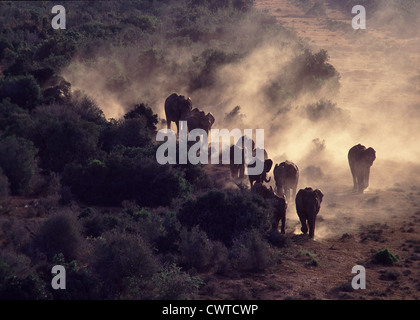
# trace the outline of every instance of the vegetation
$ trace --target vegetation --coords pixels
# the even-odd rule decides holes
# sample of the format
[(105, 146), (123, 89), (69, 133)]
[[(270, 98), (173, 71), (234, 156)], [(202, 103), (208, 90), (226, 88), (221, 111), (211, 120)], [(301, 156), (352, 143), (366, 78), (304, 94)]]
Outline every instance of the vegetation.
[[(308, 91), (316, 93), (326, 86), (338, 87), (339, 74), (329, 63), (327, 51), (311, 52), (289, 31), (273, 22), (273, 18), (254, 9), (252, 0), (199, 0), (159, 1), (140, 0), (95, 2), (71, 1), (65, 3), (69, 28), (57, 31), (51, 28), (51, 2), (0, 2), (0, 165), (0, 212), (7, 214), (1, 222), (3, 236), (0, 251), (0, 299), (193, 299), (204, 283), (198, 272), (221, 274), (237, 271), (262, 272), (279, 262), (278, 248), (287, 244), (283, 238), (268, 233), (272, 208), (260, 198), (245, 191), (226, 191), (211, 189), (215, 186), (201, 166), (185, 165), (159, 165), (154, 157), (158, 146), (155, 140), (159, 119), (146, 93), (158, 81), (155, 75), (170, 70), (190, 92), (215, 89), (218, 85), (217, 73), (220, 68), (240, 62), (267, 39), (294, 48), (296, 55), (273, 82), (267, 84), (263, 94), (273, 101), (284, 102)], [(117, 119), (107, 119), (99, 104), (82, 91), (75, 90), (62, 71), (75, 60), (82, 61), (84, 66), (105, 66), (109, 73), (102, 77), (107, 91), (114, 93), (124, 106), (125, 114)], [(66, 292), (51, 289), (51, 267), (54, 263), (65, 266), (68, 280)], [(173, 47), (182, 47), (192, 55), (181, 63), (173, 57)], [(172, 91), (173, 84), (159, 78), (162, 95)], [(246, 35), (236, 26), (244, 22), (257, 25)], [(142, 89), (132, 102), (127, 98), (133, 87)], [(29, 199), (25, 207), (12, 206), (10, 202)], [(101, 50), (111, 53), (99, 60), (97, 53)], [(115, 59), (124, 52), (126, 59)]]

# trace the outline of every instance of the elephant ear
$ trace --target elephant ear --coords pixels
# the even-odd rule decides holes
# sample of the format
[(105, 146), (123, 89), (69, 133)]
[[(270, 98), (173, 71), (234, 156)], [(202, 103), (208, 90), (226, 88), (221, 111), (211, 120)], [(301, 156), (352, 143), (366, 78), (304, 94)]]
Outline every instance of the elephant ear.
[(265, 172), (269, 172), (271, 170), (273, 163), (274, 162), (270, 159), (266, 159), (264, 162)]
[(320, 204), (322, 202), (324, 194), (323, 196), (323, 193), (320, 191), (322, 190), (317, 189), (315, 190), (314, 191), (314, 192)]
[(376, 152), (373, 148), (369, 147), (370, 148), (366, 149), (365, 153), (369, 162), (373, 163), (373, 162), (376, 158)]
[(210, 129), (212, 125), (213, 125), (215, 121), (214, 115), (213, 117), (212, 113), (209, 112), (206, 117), (207, 117), (207, 118), (209, 122), (209, 127)]

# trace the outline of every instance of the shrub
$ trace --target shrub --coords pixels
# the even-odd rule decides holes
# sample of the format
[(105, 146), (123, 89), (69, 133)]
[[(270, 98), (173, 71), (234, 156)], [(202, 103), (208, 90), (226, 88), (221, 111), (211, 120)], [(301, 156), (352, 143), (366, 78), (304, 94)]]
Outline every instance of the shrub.
[(69, 261), (77, 259), (79, 256), (82, 243), (82, 238), (80, 234), (78, 222), (75, 215), (67, 211), (61, 212), (51, 216), (46, 220), (37, 233), (33, 241), (33, 245), (34, 249), (43, 253), (51, 260), (56, 255), (60, 253), (64, 255), (65, 259)]
[(190, 231), (184, 228), (181, 232), (180, 237), (181, 238), (180, 245), (181, 261), (181, 265), (186, 267), (187, 269), (194, 268), (198, 271), (204, 271), (210, 268), (214, 261), (213, 258), (213, 248), (214, 246), (211, 240), (207, 237), (206, 233), (202, 231), (196, 226)]
[(372, 255), (371, 259), (373, 263), (385, 265), (392, 265), (397, 262), (398, 262), (398, 258), (389, 251), (390, 250), (386, 248), (378, 251)]
[(65, 268), (66, 272), (66, 290), (54, 290), (51, 286), (49, 287), (53, 300), (79, 300), (96, 299), (99, 297), (98, 292), (98, 283), (94, 277), (90, 275), (88, 271), (79, 267), (76, 259), (70, 262), (66, 262), (63, 254), (59, 254), (53, 257), (53, 261), (54, 265), (61, 265)]
[(93, 160), (86, 165), (80, 164), (72, 164), (67, 166), (63, 175), (63, 183), (70, 186), (72, 193), (76, 195), (81, 200), (89, 204), (104, 205), (121, 205), (123, 200), (134, 200), (141, 206), (168, 206), (175, 197), (182, 197), (188, 194), (190, 189), (189, 185), (182, 176), (182, 172), (175, 170), (169, 165), (159, 165), (155, 160), (144, 156), (144, 150), (140, 148), (126, 148), (122, 147), (113, 150), (103, 161)]
[(204, 283), (198, 276), (191, 276), (186, 273), (181, 271), (181, 268), (173, 264), (171, 266), (165, 267), (159, 272), (153, 276), (152, 281), (155, 287), (155, 294), (154, 298), (160, 300), (183, 300), (192, 299), (198, 292), (199, 287)]
[(8, 97), (12, 103), (16, 103), (19, 107), (27, 109), (33, 109), (41, 98), (40, 88), (33, 76), (29, 75), (24, 75), (20, 76), (7, 77), (0, 81), (0, 100)]
[(262, 272), (268, 268), (273, 266), (278, 262), (268, 243), (263, 239), (262, 234), (255, 230), (251, 230), (241, 234), (234, 242), (231, 251), (231, 259), (233, 260), (233, 264), (237, 269), (245, 271), (251, 271)]
[(142, 280), (149, 278), (158, 270), (158, 262), (154, 256), (152, 251), (148, 244), (141, 238), (137, 235), (124, 233), (109, 233), (103, 235), (103, 238), (97, 240), (92, 257), (92, 266), (95, 273), (99, 278), (103, 284), (102, 291), (111, 298), (126, 294), (129, 288), (128, 284), (131, 278)]
[(4, 254), (0, 259), (0, 300), (39, 300), (48, 298), (45, 282), (32, 272), (29, 273), (21, 268), (24, 267), (29, 268), (29, 262), (25, 262), (26, 266), (21, 265), (21, 261), (11, 261), (19, 263), (12, 266), (9, 259), (5, 259)]
[(12, 194), (22, 195), (30, 191), (30, 183), (32, 178), (36, 172), (37, 166), (35, 159), (37, 151), (32, 142), (20, 137), (11, 136), (0, 139), (0, 166), (3, 170), (4, 175), (6, 175), (10, 183), (10, 190)]
[(99, 126), (91, 122), (77, 119), (77, 115), (73, 112), (62, 107), (50, 108), (52, 107), (41, 107), (36, 109), (36, 114), (32, 117), (34, 121), (28, 135), (34, 143), (39, 149), (40, 164), (42, 168), (57, 172), (62, 172), (66, 164), (76, 161), (81, 162), (86, 161), (96, 154), (99, 137)]
[(269, 228), (270, 222), (270, 217), (265, 203), (261, 198), (251, 194), (231, 191), (210, 190), (210, 191), (199, 196), (198, 199), (187, 201), (179, 212), (178, 217), (181, 223), (190, 227), (197, 225), (206, 232), (210, 239), (223, 242), (225, 245), (230, 246), (234, 238), (239, 236), (244, 231), (254, 229), (264, 231)]
[(3, 174), (3, 171), (0, 166), (0, 200), (2, 200), (6, 198), (8, 196), (9, 192), (9, 182), (7, 177)]

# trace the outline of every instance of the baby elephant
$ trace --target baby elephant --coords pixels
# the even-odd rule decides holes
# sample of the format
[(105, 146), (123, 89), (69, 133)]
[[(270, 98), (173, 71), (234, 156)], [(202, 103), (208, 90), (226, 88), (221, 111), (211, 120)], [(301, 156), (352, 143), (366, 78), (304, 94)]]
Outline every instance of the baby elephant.
[(316, 217), (320, 209), (321, 203), (323, 198), (323, 194), (319, 189), (314, 190), (309, 187), (304, 189), (300, 189), (296, 196), (295, 200), (297, 213), (299, 217), (302, 226), (301, 230), (305, 235), (308, 231), (309, 226), (309, 236), (312, 240), (314, 237), (315, 225)]
[(287, 203), (284, 197), (280, 197), (275, 194), (271, 186), (269, 189), (260, 182), (256, 182), (251, 188), (251, 192), (259, 195), (265, 200), (270, 202), (273, 204), (274, 210), (272, 217), (272, 230), (277, 231), (281, 220), (282, 221), (281, 228), (281, 233), (284, 234), (285, 232), (285, 223), (286, 217)]

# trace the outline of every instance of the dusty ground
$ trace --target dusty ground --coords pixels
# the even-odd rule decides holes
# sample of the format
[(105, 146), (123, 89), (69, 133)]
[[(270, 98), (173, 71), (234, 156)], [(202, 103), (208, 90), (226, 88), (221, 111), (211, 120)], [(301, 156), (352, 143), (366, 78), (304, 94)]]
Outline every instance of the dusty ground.
[[(300, 234), (300, 227), (294, 206), (288, 207), (286, 236), (291, 240), (290, 245), (280, 250), (281, 263), (265, 274), (238, 274), (226, 277), (210, 275), (207, 279), (207, 287), (203, 291), (203, 298), (230, 299), (420, 299), (420, 184), (414, 180), (409, 183), (386, 178), (386, 172), (393, 171), (393, 165), (379, 160), (375, 163), (378, 175), (372, 174), (371, 189), (361, 195), (351, 194), (351, 176), (340, 186), (330, 187), (326, 184), (323, 190), (325, 197), (317, 222), (315, 240), (310, 240)], [(413, 89), (408, 80), (419, 72), (412, 64), (420, 61), (418, 42), (415, 38), (396, 38), (384, 28), (368, 28), (365, 34), (352, 34), (351, 23), (353, 15), (334, 10), (326, 0), (326, 16), (317, 17), (305, 15), (304, 11), (287, 0), (257, 0), (256, 5), (263, 10), (267, 10), (288, 28), (293, 28), (301, 38), (305, 38), (313, 46), (314, 50), (322, 48), (328, 50), (331, 64), (340, 72), (342, 87), (338, 102), (342, 106), (351, 105), (354, 111), (360, 101), (359, 114), (364, 115), (363, 104), (367, 101), (382, 107), (399, 102), (403, 99), (405, 104), (418, 103), (418, 95), (412, 95)], [(392, 266), (371, 263), (372, 254), (386, 248), (399, 258), (398, 262)], [(366, 269), (366, 290), (354, 290), (351, 286), (351, 280), (355, 275), (351, 271), (354, 265), (363, 265)], [(399, 61), (397, 70), (394, 61), (402, 59), (391, 51), (397, 47), (399, 53), (403, 52), (405, 61)], [(330, 27), (335, 22), (335, 28)]]
[[(418, 234), (420, 227), (420, 187), (412, 186), (406, 190), (399, 188), (388, 190), (373, 190), (361, 195), (351, 194), (349, 188), (337, 191), (328, 191), (317, 221), (315, 240), (310, 240), (299, 232), (300, 225), (293, 204), (288, 211), (286, 236), (291, 240), (289, 246), (279, 249), (281, 263), (264, 274), (238, 274), (234, 277), (211, 276), (207, 279), (212, 295), (204, 295), (205, 298), (228, 299), (384, 299), (420, 299), (420, 238)], [(374, 253), (385, 248), (398, 257), (398, 262), (392, 266), (371, 263), (371, 258)], [(366, 270), (366, 289), (354, 290), (351, 286), (351, 280), (356, 274), (351, 273), (354, 265), (363, 265)]]

